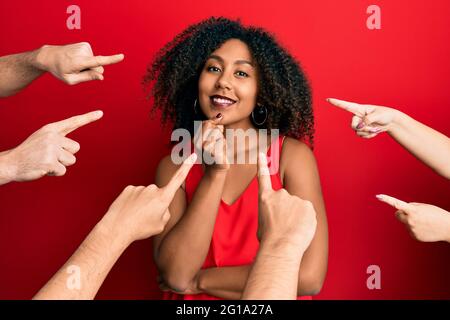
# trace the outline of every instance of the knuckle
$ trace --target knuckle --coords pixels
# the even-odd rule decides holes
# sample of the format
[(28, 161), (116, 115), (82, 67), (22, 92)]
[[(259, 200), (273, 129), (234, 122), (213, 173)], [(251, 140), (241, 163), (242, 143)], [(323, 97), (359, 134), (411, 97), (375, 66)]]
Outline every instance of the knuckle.
[(168, 211), (165, 215), (165, 220), (166, 222), (170, 220), (171, 216), (171, 215)]
[(143, 186), (139, 186), (135, 187), (136, 192), (137, 191), (141, 191), (145, 189), (145, 187)]
[(159, 194), (158, 195), (158, 199), (162, 205), (168, 205), (172, 200), (172, 199), (171, 195), (167, 192), (163, 192), (163, 190), (158, 190)]
[(78, 142), (74, 142), (73, 146), (74, 152), (75, 153), (79, 151), (81, 147), (81, 146)]
[(163, 232), (165, 227), (165, 223), (160, 223), (156, 229), (156, 231), (158, 234)]
[(263, 192), (260, 197), (261, 202), (266, 203), (269, 201), (269, 197), (267, 193)]
[(67, 171), (66, 167), (63, 166), (62, 168), (57, 171), (56, 172), (56, 176), (61, 176), (65, 175)]
[(305, 207), (309, 209), (313, 209), (314, 207), (312, 202), (308, 200), (303, 200), (303, 203)]
[(70, 165), (72, 165), (76, 163), (76, 161), (77, 161), (75, 156), (71, 156), (68, 162), (69, 162)]
[(62, 78), (62, 79), (66, 84), (71, 85), (75, 85), (76, 83), (73, 77), (66, 75), (65, 74)]
[(55, 124), (53, 123), (49, 123), (51, 124), (47, 124), (42, 127), (41, 127), (40, 131), (41, 131), (46, 134), (47, 134), (51, 132), (55, 131), (56, 127), (55, 129)]

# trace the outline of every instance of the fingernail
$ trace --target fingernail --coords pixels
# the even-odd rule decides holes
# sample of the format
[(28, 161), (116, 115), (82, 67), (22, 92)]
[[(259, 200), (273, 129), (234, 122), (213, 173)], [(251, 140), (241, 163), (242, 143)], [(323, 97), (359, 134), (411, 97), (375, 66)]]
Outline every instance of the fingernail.
[(263, 164), (267, 163), (266, 153), (265, 155), (263, 152), (259, 152), (259, 158), (258, 160)]
[(381, 131), (381, 128), (374, 128), (369, 130), (371, 131), (369, 132), (373, 133), (377, 133)]
[(357, 126), (356, 128), (358, 129), (362, 129), (364, 127), (364, 123), (362, 122), (360, 122)]
[(327, 100), (325, 101), (330, 102), (330, 99), (328, 98), (325, 99)]
[(222, 116), (221, 112), (220, 114), (219, 112), (216, 116), (216, 118), (221, 118)]
[(197, 154), (195, 153), (193, 153), (188, 157), (187, 162), (189, 164), (194, 164), (197, 158)]
[(381, 194), (377, 194), (376, 197), (377, 199), (381, 200), (383, 197), (383, 195)]

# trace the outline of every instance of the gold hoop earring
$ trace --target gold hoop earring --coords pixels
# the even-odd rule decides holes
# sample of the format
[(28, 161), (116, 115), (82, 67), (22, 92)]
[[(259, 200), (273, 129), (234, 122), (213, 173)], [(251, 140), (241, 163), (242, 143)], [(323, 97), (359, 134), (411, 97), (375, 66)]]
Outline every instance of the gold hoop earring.
[(251, 114), (253, 122), (258, 126), (262, 126), (266, 121), (268, 117), (268, 112), (266, 107), (259, 104), (258, 103), (256, 108), (255, 107)]

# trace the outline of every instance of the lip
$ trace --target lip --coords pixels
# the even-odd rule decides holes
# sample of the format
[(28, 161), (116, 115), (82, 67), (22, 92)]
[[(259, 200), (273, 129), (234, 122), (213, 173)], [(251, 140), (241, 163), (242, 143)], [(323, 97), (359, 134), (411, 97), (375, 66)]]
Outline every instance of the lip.
[(215, 108), (219, 108), (224, 109), (228, 108), (236, 104), (237, 101), (228, 97), (220, 95), (212, 95), (210, 98), (210, 100), (212, 104)]

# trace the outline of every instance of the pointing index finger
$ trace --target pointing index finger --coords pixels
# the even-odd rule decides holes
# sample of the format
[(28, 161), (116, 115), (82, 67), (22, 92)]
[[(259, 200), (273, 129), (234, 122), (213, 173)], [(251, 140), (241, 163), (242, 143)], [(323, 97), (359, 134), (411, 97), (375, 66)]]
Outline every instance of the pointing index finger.
[(223, 115), (220, 113), (219, 112), (216, 116), (209, 120), (215, 125), (218, 125), (222, 120), (223, 119)]
[(390, 205), (398, 210), (402, 210), (402, 211), (406, 212), (409, 210), (410, 206), (408, 203), (390, 196), (382, 194), (376, 196), (379, 200), (386, 203)]
[(333, 98), (327, 98), (327, 101), (335, 106), (350, 112), (354, 114), (355, 115), (362, 117), (366, 114), (365, 111), (365, 107), (362, 105), (357, 103), (351, 102), (346, 101)]
[(263, 153), (259, 153), (258, 156), (258, 176), (259, 190), (259, 194), (261, 194), (264, 192), (271, 191), (272, 187), (269, 169), (267, 165), (267, 159), (265, 154)]
[(99, 110), (76, 116), (54, 123), (57, 130), (58, 131), (65, 136), (66, 135), (79, 128), (92, 122), (99, 120), (103, 115), (102, 111)]
[(189, 157), (185, 159), (182, 165), (178, 169), (175, 173), (174, 175), (166, 186), (161, 189), (163, 189), (163, 193), (165, 194), (171, 199), (173, 198), (177, 190), (179, 189), (183, 182), (186, 178), (190, 170), (194, 164), (197, 158), (197, 157), (196, 153), (192, 153)]

